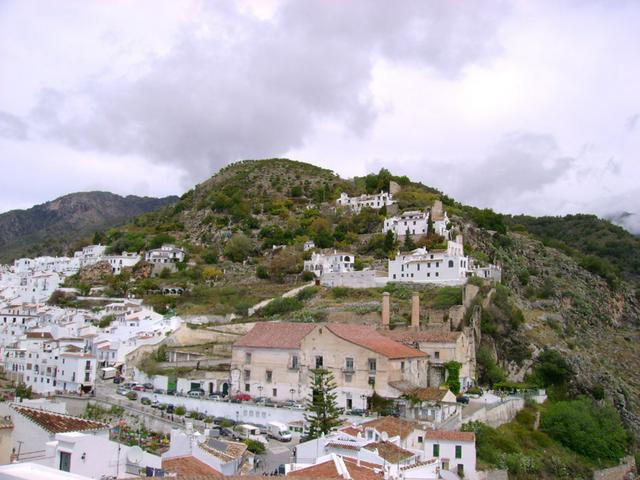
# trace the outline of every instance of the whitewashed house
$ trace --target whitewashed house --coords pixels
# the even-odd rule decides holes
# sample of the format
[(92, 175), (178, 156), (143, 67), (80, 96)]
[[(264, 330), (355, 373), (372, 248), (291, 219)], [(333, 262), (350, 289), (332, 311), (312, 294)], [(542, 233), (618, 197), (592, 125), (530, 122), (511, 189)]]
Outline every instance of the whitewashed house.
[(355, 258), (353, 254), (341, 252), (335, 250), (331, 253), (312, 253), (311, 259), (304, 262), (304, 270), (312, 272), (318, 277), (320, 277), (324, 274), (329, 273), (341, 273), (354, 271), (354, 264)]
[(81, 268), (82, 267), (92, 265), (100, 261), (105, 254), (107, 247), (103, 245), (97, 244), (99, 245), (89, 245), (84, 247), (79, 251), (74, 252), (74, 258), (78, 259)]
[(141, 260), (141, 256), (137, 253), (127, 252), (125, 251), (118, 255), (110, 255), (104, 256), (103, 260), (108, 262), (112, 269), (112, 274), (120, 274), (123, 268), (133, 267)]
[(407, 233), (410, 235), (427, 235), (428, 233), (429, 213), (420, 211), (408, 211), (396, 216), (385, 219), (383, 227), (383, 233), (391, 231), (395, 234), (397, 238), (403, 238)]
[(356, 213), (360, 212), (362, 208), (367, 208), (378, 209), (396, 203), (391, 193), (382, 191), (378, 194), (374, 194), (370, 195), (364, 194), (357, 197), (349, 197), (347, 193), (342, 192), (340, 196), (336, 201), (336, 204), (340, 207), (347, 207)]
[(150, 263), (157, 264), (170, 264), (184, 261), (185, 257), (185, 251), (170, 244), (165, 244), (160, 248), (147, 251), (145, 256), (145, 260)]
[(423, 458), (427, 460), (437, 459), (439, 461), (441, 470), (451, 471), (458, 475), (458, 477), (473, 480), (477, 480), (476, 462), (475, 434), (470, 432), (432, 430), (426, 432), (424, 443)]
[(315, 248), (315, 244), (313, 240), (308, 240), (304, 243), (303, 247), (303, 251), (307, 251), (312, 249)]
[(416, 249), (409, 253), (397, 253), (396, 257), (388, 262), (388, 281), (393, 282), (420, 283), (427, 283), (447, 285), (460, 285), (466, 283), (469, 272), (469, 258), (465, 256), (461, 235), (454, 241), (448, 240), (446, 250), (428, 250), (424, 247)]

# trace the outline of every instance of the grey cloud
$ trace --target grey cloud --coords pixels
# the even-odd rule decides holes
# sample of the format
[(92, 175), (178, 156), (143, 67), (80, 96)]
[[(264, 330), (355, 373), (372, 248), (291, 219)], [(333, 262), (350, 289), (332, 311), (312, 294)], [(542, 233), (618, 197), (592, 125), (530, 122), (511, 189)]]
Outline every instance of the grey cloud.
[(27, 140), (28, 128), (26, 123), (20, 118), (6, 112), (0, 110), (0, 137), (16, 140)]
[(502, 4), (488, 1), (468, 2), (407, 1), (394, 4), (361, 0), (347, 2), (337, 1), (291, 1), (280, 8), (272, 22), (260, 21), (231, 10), (222, 13), (212, 35), (194, 34), (195, 28), (187, 28), (169, 54), (148, 60), (143, 74), (108, 80), (106, 76), (92, 79), (76, 91), (44, 90), (28, 120), (43, 136), (64, 142), (77, 148), (120, 154), (138, 154), (156, 162), (181, 166), (196, 180), (210, 174), (215, 168), (235, 159), (272, 156), (300, 147), (319, 119), (328, 118), (342, 122), (353, 134), (364, 133), (375, 119), (377, 113), (368, 96), (368, 87), (374, 62), (378, 57), (425, 66), (446, 77), (454, 76), (468, 63), (486, 60), (498, 50), (494, 35), (497, 25), (507, 12)]
[(484, 160), (475, 164), (468, 173), (464, 189), (469, 191), (471, 198), (476, 200), (483, 204), (492, 203), (497, 199), (527, 192), (539, 191), (547, 185), (555, 183), (567, 173), (575, 162), (574, 158), (561, 155), (555, 139), (552, 135), (527, 133), (521, 133), (508, 134), (498, 143)]

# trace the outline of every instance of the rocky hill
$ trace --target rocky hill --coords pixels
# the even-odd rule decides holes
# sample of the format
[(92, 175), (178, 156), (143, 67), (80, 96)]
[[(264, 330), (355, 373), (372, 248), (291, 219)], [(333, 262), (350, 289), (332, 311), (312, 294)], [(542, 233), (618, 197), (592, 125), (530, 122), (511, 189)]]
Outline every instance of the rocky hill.
[(15, 258), (23, 256), (36, 256), (42, 254), (54, 255), (64, 253), (69, 247), (97, 230), (113, 227), (141, 214), (155, 210), (177, 201), (177, 197), (158, 198), (131, 196), (125, 197), (106, 192), (81, 192), (67, 195), (25, 210), (14, 210), (0, 214), (0, 262), (8, 262)]
[[(187, 250), (188, 260), (175, 272), (135, 281), (128, 277), (104, 278), (108, 294), (135, 293), (162, 311), (172, 307), (186, 315), (246, 315), (249, 307), (261, 300), (278, 295), (311, 279), (302, 273), (303, 243), (311, 238), (317, 246), (351, 251), (357, 256), (356, 268), (374, 267), (385, 270), (389, 255), (412, 244), (387, 238), (381, 232), (386, 210), (364, 209), (358, 214), (335, 208), (335, 200), (344, 190), (352, 195), (386, 190), (391, 179), (401, 186), (395, 210), (424, 209), (440, 198), (451, 218), (455, 231), (464, 235), (466, 252), (481, 262), (500, 262), (503, 267), (503, 283), (494, 289), (483, 288), (476, 311), (481, 318), (482, 341), (478, 347), (480, 373), (489, 384), (503, 372), (514, 382), (530, 381), (542, 352), (558, 352), (570, 371), (563, 378), (564, 395), (586, 394), (598, 399), (608, 399), (615, 404), (629, 429), (640, 440), (640, 303), (638, 298), (637, 239), (606, 221), (582, 216), (547, 219), (510, 217), (460, 204), (438, 191), (384, 171), (348, 181), (318, 167), (281, 158), (234, 163), (182, 196), (176, 204), (138, 217), (122, 227), (104, 233), (113, 250), (138, 250), (173, 241)], [(365, 316), (379, 309), (382, 289), (335, 289), (328, 291), (309, 289), (293, 298), (273, 303), (250, 320), (285, 318), (301, 321), (319, 321), (345, 312)], [(423, 288), (421, 296), (432, 308), (447, 307), (462, 301), (459, 288)], [(411, 296), (406, 287), (389, 287), (398, 310), (393, 312), (393, 322), (403, 322), (408, 316), (407, 303)], [(154, 294), (161, 286), (179, 286), (186, 289), (184, 296), (167, 298)], [(436, 246), (443, 240), (434, 236), (416, 240), (417, 245)]]

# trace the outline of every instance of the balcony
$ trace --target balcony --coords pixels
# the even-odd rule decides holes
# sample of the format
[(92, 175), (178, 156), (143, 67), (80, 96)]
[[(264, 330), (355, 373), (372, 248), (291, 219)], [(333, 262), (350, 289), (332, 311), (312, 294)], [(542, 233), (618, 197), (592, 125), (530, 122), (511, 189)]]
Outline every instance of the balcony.
[(345, 366), (341, 368), (342, 373), (346, 375), (351, 375), (355, 374), (355, 368), (352, 366)]

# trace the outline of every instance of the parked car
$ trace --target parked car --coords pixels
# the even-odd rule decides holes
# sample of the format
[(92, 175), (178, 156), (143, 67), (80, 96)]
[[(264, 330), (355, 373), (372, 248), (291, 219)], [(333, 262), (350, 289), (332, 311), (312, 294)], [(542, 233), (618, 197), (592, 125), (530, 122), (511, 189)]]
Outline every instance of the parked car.
[(304, 405), (292, 400), (286, 400), (283, 405), (286, 407), (294, 409), (302, 410), (305, 409)]
[(457, 402), (463, 404), (469, 404), (469, 398), (465, 396), (460, 396), (456, 398), (456, 400)]
[(139, 397), (138, 396), (136, 392), (137, 391), (129, 391), (128, 393), (127, 391), (126, 397), (130, 400), (135, 400)]
[(136, 385), (131, 388), (134, 391), (145, 391), (144, 387), (141, 385)]
[(158, 409), (159, 409), (161, 404), (160, 403), (159, 401), (155, 401), (150, 404), (151, 408)]
[(146, 405), (151, 405), (152, 402), (150, 398), (148, 397), (142, 397), (140, 400), (141, 404)]
[(235, 438), (235, 433), (232, 429), (224, 427), (226, 428), (220, 428), (220, 434), (224, 436)]
[(127, 382), (122, 385), (128, 389), (131, 389), (138, 384), (135, 382)]
[(191, 390), (188, 392), (188, 396), (191, 397), (195, 398), (199, 398), (203, 397), (205, 393), (204, 390), (200, 389), (194, 389), (196, 390)]
[(258, 397), (256, 397), (253, 399), (254, 403), (259, 404), (263, 404), (268, 402), (270, 400), (266, 397), (262, 396)]
[(221, 401), (222, 400), (222, 396), (218, 394), (210, 394), (208, 398), (211, 400), (217, 401)]
[(115, 384), (119, 384), (123, 382), (123, 378), (121, 377), (116, 377), (113, 379), (113, 383)]
[(166, 392), (163, 389), (157, 388), (153, 390), (153, 393), (156, 394), (163, 394)]
[(144, 383), (143, 386), (146, 391), (152, 392), (154, 389), (154, 387), (152, 383)]
[(362, 409), (352, 409), (346, 413), (349, 415), (356, 416), (365, 416), (366, 414), (366, 410)]
[(120, 395), (127, 395), (127, 394), (129, 391), (130, 390), (123, 386), (121, 386), (116, 389), (116, 393)]
[(175, 410), (175, 408), (173, 404), (167, 404), (166, 407), (166, 412), (169, 414), (173, 414)]
[(176, 395), (176, 390), (174, 389), (168, 389), (166, 393), (168, 395)]
[(251, 400), (251, 396), (249, 394), (243, 393), (239, 393), (241, 394), (233, 395), (231, 398), (232, 401), (241, 402), (249, 401)]

